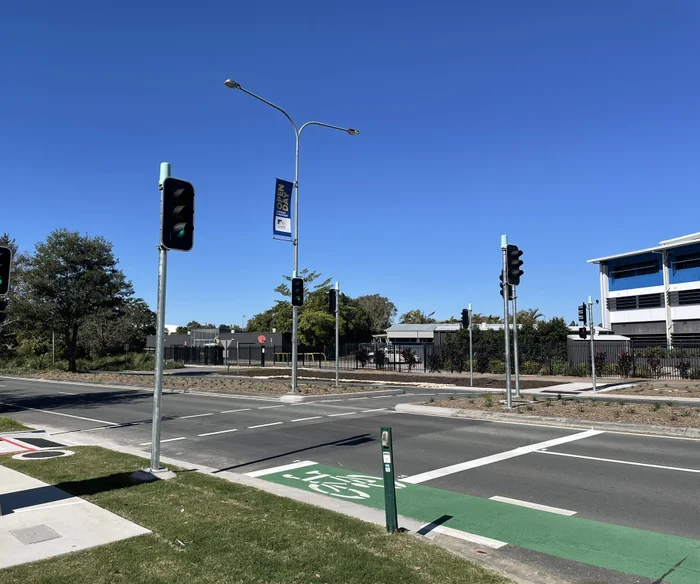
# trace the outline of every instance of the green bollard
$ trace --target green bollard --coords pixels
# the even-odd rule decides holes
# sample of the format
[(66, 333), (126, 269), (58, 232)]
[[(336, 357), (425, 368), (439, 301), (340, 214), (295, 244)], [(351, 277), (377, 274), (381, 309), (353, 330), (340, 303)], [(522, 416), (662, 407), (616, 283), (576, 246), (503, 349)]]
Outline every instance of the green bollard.
[(393, 533), (398, 531), (398, 522), (396, 498), (395, 487), (395, 476), (391, 427), (381, 427), (381, 434), (382, 461), (383, 473), (383, 478), (385, 505), (386, 526), (388, 533)]

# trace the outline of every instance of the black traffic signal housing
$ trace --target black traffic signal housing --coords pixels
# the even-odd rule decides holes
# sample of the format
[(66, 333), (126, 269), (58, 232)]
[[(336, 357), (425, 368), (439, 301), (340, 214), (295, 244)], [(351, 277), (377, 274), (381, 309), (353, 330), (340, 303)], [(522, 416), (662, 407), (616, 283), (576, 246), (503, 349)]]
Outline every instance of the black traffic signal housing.
[(588, 334), (588, 331), (587, 327), (583, 326), (584, 327), (579, 327), (579, 337), (582, 339), (586, 339)]
[[(504, 284), (503, 271), (501, 271), (501, 273), (499, 277), (500, 279), (500, 293), (502, 297), (504, 294)], [(511, 285), (506, 285), (508, 289), (508, 299), (509, 301), (513, 299), (513, 290)]]
[(12, 252), (8, 247), (2, 246), (0, 249), (0, 296), (5, 296), (9, 293), (10, 273), (12, 257)]
[(169, 177), (163, 181), (162, 212), (162, 224), (161, 241), (163, 246), (168, 250), (188, 251), (192, 249), (193, 245), (194, 217), (194, 198), (195, 194), (193, 185), (185, 180)]
[(304, 280), (301, 278), (294, 277), (296, 278), (292, 278), (291, 292), (292, 296), (292, 306), (303, 306), (304, 298)]
[(515, 245), (508, 244), (506, 249), (508, 276), (508, 283), (516, 286), (520, 284), (520, 277), (525, 273), (521, 269), (523, 262), (520, 258), (524, 253)]
[(329, 291), (329, 310), (331, 314), (335, 314), (336, 312), (337, 304), (337, 300), (336, 291), (333, 287)]
[(462, 321), (461, 319), (462, 327), (464, 328), (468, 328), (469, 326), (469, 310), (467, 309), (463, 309), (461, 314), (462, 316)]
[(585, 303), (584, 303), (578, 307), (578, 320), (584, 324), (582, 325), (587, 325), (587, 308)]

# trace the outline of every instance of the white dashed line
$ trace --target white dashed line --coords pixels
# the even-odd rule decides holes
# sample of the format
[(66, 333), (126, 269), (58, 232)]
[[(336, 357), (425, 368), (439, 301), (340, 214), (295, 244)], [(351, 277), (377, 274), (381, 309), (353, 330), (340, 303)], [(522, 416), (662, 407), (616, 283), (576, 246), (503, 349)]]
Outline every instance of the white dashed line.
[(199, 434), (196, 436), (200, 437), (204, 437), (214, 435), (227, 433), (234, 432), (238, 431), (238, 429), (227, 429), (229, 430), (224, 430), (206, 433)]
[[(42, 413), (66, 417), (110, 425), (111, 426), (121, 426), (121, 424), (102, 420), (85, 417), (58, 412), (34, 408), (11, 404), (11, 407), (30, 411), (34, 411)], [(10, 404), (0, 403), (0, 405), (8, 406)]]
[(70, 392), (66, 392), (60, 391), (62, 392), (58, 392), (59, 394), (70, 395), (77, 395), (74, 393)]
[(603, 458), (580, 455), (558, 452), (544, 450), (540, 450), (535, 453), (577, 458), (580, 459), (628, 465), (665, 470), (669, 470), (693, 473), (700, 473), (700, 469), (695, 469), (652, 464)]
[(304, 421), (318, 419), (320, 419), (324, 416), (311, 416), (313, 417), (308, 417), (304, 418), (296, 419), (291, 420), (291, 422), (299, 422)]
[(381, 399), (389, 397), (393, 397), (391, 396), (386, 396), (382, 395), (384, 396), (371, 396), (371, 399)]
[(203, 414), (198, 414), (185, 416), (181, 416), (180, 419), (187, 419), (201, 417), (214, 415), (211, 413), (201, 413)]
[(348, 398), (347, 402), (348, 401), (352, 401), (361, 400), (369, 399), (369, 396), (365, 396), (367, 397)]
[(427, 393), (415, 393), (417, 394), (412, 394), (410, 395), (419, 396), (429, 396), (433, 394)]
[(248, 429), (252, 429), (266, 427), (283, 424), (283, 422), (274, 422), (272, 423), (263, 424), (259, 425), (249, 426)]
[(498, 496), (494, 496), (489, 499), (496, 501), (534, 509), (567, 516), (572, 516), (576, 514), (576, 511), (559, 508), (511, 498)]
[[(176, 437), (178, 438), (174, 438), (161, 440), (161, 443), (176, 441), (184, 440), (187, 438), (185, 437)], [(146, 446), (151, 444), (151, 442), (147, 442), (139, 444), (141, 446)]]
[(361, 412), (359, 413), (365, 413), (382, 411), (386, 411), (388, 409), (386, 408), (380, 408), (376, 409), (372, 409), (364, 410)]
[(345, 401), (342, 399), (328, 399), (326, 400), (322, 400), (322, 401), (327, 403), (334, 402)]
[(240, 409), (221, 411), (220, 413), (224, 414), (229, 413), (233, 413), (245, 411), (249, 411), (252, 409), (250, 408), (242, 408), (244, 409)]
[(345, 413), (341, 413), (331, 414), (327, 416), (329, 417), (334, 417), (352, 415), (358, 413), (356, 412), (346, 412)]
[(285, 465), (246, 473), (246, 476), (254, 477), (258, 477), (285, 471), (289, 470), (293, 470), (310, 466), (316, 465), (317, 463), (310, 461), (301, 461), (293, 463)]
[(285, 407), (284, 403), (283, 405), (279, 405), (263, 406), (256, 408), (259, 409), (267, 409), (276, 408)]

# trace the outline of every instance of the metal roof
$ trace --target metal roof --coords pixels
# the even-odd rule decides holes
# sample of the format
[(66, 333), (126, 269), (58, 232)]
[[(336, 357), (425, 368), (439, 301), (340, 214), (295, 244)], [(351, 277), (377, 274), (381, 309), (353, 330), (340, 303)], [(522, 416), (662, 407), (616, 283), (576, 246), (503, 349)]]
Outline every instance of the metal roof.
[(435, 323), (431, 324), (394, 324), (385, 330), (387, 333), (392, 332), (415, 332), (419, 331), (426, 332), (430, 332), (434, 331), (438, 324)]
[(661, 251), (665, 249), (669, 249), (695, 243), (700, 243), (700, 232), (662, 241), (661, 241), (659, 246), (639, 250), (635, 251), (617, 254), (595, 259), (588, 260), (587, 263), (591, 263), (598, 264), (610, 260), (639, 255), (645, 253)]

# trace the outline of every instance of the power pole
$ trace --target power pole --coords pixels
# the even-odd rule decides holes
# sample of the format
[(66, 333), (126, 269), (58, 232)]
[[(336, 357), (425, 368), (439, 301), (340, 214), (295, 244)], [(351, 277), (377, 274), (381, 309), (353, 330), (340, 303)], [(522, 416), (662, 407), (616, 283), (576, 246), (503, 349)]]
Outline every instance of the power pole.
[(335, 388), (339, 387), (339, 306), (340, 302), (339, 293), (339, 284), (340, 283), (336, 282), (335, 287)]
[(506, 234), (501, 236), (503, 288), (504, 316), (505, 357), (506, 387), (506, 400), (508, 409), (512, 409), (510, 358), (509, 318), (509, 298), (510, 288), (507, 277), (508, 270), (507, 261), (507, 254), (506, 250), (508, 245), (508, 238)]
[(593, 310), (593, 303), (592, 298), (590, 295), (588, 301), (588, 306), (590, 326), (590, 344), (591, 360), (592, 382), (592, 389), (595, 393), (596, 389), (596, 381), (595, 354), (595, 345), (594, 336), (595, 332)]

